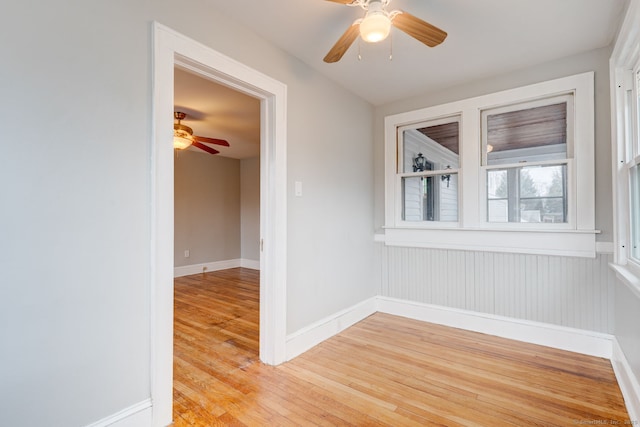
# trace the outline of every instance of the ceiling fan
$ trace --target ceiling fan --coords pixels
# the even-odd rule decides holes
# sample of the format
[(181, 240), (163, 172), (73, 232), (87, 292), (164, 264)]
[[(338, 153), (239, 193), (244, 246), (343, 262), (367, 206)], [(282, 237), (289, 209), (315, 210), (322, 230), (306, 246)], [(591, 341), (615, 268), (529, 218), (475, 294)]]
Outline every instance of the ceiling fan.
[(324, 61), (328, 63), (333, 63), (339, 61), (359, 34), (365, 41), (373, 43), (384, 40), (389, 34), (392, 25), (419, 41), (430, 47), (436, 46), (443, 42), (447, 36), (446, 32), (406, 12), (397, 9), (387, 13), (385, 8), (392, 0), (326, 0), (354, 7), (358, 6), (366, 11), (365, 17), (355, 20), (326, 55)]
[(212, 144), (229, 147), (229, 143), (225, 140), (205, 137), (193, 135), (193, 130), (188, 126), (181, 124), (181, 121), (185, 119), (186, 115), (184, 112), (174, 112), (174, 118), (176, 121), (174, 124), (174, 138), (173, 140), (174, 148), (180, 150), (188, 148), (189, 146), (193, 146), (211, 154), (217, 154), (220, 152), (202, 143)]

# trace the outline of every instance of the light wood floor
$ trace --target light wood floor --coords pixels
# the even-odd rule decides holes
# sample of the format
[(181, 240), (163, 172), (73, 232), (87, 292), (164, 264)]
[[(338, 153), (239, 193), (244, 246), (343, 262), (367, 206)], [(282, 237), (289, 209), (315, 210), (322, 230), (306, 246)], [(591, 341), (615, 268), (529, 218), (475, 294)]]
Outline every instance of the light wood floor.
[(175, 279), (174, 426), (334, 426), (425, 426), (432, 425), (455, 426), (565, 426), (624, 423), (628, 418), (610, 361), (377, 313), (293, 360), (278, 367), (265, 366), (258, 360), (259, 292), (259, 272), (247, 269), (233, 269)]

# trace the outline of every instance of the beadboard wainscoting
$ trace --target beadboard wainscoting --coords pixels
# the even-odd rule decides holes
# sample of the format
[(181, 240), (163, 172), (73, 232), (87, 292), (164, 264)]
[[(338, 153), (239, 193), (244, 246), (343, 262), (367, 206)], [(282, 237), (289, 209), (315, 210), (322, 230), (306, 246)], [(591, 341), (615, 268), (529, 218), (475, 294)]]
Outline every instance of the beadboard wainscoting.
[(595, 258), (584, 258), (572, 257), (415, 248), (387, 246), (378, 241), (375, 252), (376, 260), (377, 292), (380, 296), (512, 318), (610, 334), (613, 333), (614, 318), (615, 276), (608, 265), (612, 260), (612, 254), (598, 253)]

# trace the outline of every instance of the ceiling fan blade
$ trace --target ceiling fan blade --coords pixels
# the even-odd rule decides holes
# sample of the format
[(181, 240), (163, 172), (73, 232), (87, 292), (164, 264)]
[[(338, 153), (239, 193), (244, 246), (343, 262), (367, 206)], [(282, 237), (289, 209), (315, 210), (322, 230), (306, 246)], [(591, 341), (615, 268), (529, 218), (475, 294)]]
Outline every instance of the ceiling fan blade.
[(351, 45), (359, 35), (359, 25), (354, 23), (350, 26), (340, 38), (334, 45), (324, 58), (324, 62), (333, 63), (339, 61), (346, 52)]
[(204, 137), (200, 136), (194, 136), (195, 139), (199, 142), (209, 143), (212, 144), (224, 146), (229, 146), (229, 143), (225, 140), (213, 138)]
[(402, 12), (395, 16), (392, 21), (392, 25), (407, 34), (430, 47), (436, 46), (443, 42), (447, 36), (446, 32), (404, 11), (400, 11)]
[(325, 1), (329, 1), (342, 4), (349, 4), (354, 3), (355, 0), (327, 0)]
[(195, 141), (192, 144), (193, 146), (198, 148), (211, 154), (217, 154), (220, 152), (219, 151), (200, 143), (201, 142)]

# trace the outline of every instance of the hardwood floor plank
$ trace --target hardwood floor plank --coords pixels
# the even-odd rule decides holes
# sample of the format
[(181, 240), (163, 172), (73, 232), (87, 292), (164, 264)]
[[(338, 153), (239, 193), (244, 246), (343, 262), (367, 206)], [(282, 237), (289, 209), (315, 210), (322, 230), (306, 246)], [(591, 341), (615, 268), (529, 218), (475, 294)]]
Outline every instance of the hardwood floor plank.
[(563, 426), (587, 423), (625, 424), (629, 419), (610, 361), (602, 359), (379, 313), (371, 316), (291, 361), (277, 367), (264, 365), (259, 360), (259, 271), (240, 268), (176, 278), (175, 283), (174, 360), (174, 426), (486, 426)]
[[(584, 417), (588, 415), (589, 408), (582, 398), (574, 399), (567, 397), (568, 384), (572, 384), (570, 377), (567, 382), (557, 385), (563, 392), (545, 392), (544, 387), (532, 387), (528, 382), (530, 378), (527, 374), (527, 368), (520, 368), (521, 378), (513, 379), (503, 376), (501, 372), (492, 365), (490, 369), (482, 365), (482, 361), (472, 360), (480, 366), (467, 362), (459, 364), (451, 360), (441, 360), (433, 354), (426, 359), (430, 361), (429, 365), (421, 365), (421, 361), (424, 357), (421, 352), (403, 348), (402, 357), (393, 358), (397, 351), (384, 345), (376, 348), (376, 344), (368, 344), (368, 351), (362, 355), (360, 361), (364, 358), (372, 363), (384, 363), (383, 368), (388, 371), (406, 372), (414, 367), (428, 369), (429, 373), (424, 379), (431, 378), (440, 373), (443, 381), (452, 381), (460, 387), (466, 387), (466, 391), (487, 396), (492, 394), (500, 402), (502, 398), (511, 404), (522, 401), (526, 404), (534, 404), (531, 411), (537, 411), (536, 405), (545, 409), (541, 412), (554, 411), (557, 406), (569, 415), (573, 413), (575, 417)], [(591, 404), (591, 409), (616, 413), (614, 409), (607, 405), (605, 399), (605, 405), (596, 407)], [(343, 341), (331, 344), (338, 348), (333, 351), (339, 351), (347, 345)], [(361, 343), (374, 343), (371, 337), (360, 340)], [(591, 390), (593, 394), (600, 395), (600, 392)], [(625, 412), (617, 412), (619, 416)], [(441, 349), (440, 354), (445, 354)]]

